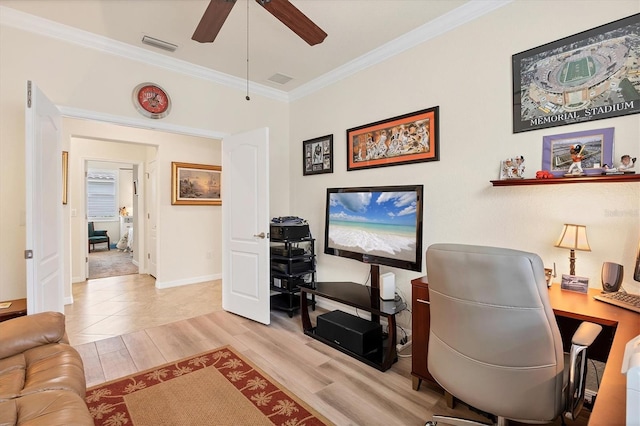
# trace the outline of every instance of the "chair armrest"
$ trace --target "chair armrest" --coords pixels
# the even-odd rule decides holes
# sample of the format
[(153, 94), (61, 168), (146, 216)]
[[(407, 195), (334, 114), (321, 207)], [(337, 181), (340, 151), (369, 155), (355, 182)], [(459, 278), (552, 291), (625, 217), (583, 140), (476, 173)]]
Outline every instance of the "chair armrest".
[(587, 349), (594, 341), (600, 333), (602, 329), (600, 325), (588, 322), (582, 322), (572, 337), (572, 343), (569, 355), (569, 380), (565, 395), (566, 399), (565, 410), (564, 416), (572, 420), (576, 420), (584, 402), (584, 398), (586, 387), (587, 361)]
[(65, 319), (64, 315), (58, 312), (44, 312), (36, 314), (24, 316), (5, 321), (0, 323), (0, 359), (2, 359), (18, 354), (32, 348), (56, 342), (65, 341)]
[(95, 230), (93, 236), (100, 236), (105, 237), (103, 236), (108, 236), (107, 234), (107, 230)]
[(589, 347), (597, 337), (602, 330), (602, 326), (593, 323), (587, 322), (582, 322), (574, 334), (572, 338), (572, 344)]

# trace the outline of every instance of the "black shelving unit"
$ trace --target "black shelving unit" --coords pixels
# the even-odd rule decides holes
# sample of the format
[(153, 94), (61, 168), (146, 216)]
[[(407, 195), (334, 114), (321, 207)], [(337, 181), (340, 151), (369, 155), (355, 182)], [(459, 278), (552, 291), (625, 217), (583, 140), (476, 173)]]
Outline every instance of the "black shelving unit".
[[(271, 308), (286, 311), (289, 317), (293, 317), (294, 313), (300, 309), (300, 287), (315, 288), (316, 278), (316, 270), (315, 239), (308, 237), (296, 239), (283, 239), (271, 238), (270, 243), (271, 276), (270, 281), (272, 294), (271, 299)], [(311, 306), (315, 309), (315, 296), (311, 296)]]

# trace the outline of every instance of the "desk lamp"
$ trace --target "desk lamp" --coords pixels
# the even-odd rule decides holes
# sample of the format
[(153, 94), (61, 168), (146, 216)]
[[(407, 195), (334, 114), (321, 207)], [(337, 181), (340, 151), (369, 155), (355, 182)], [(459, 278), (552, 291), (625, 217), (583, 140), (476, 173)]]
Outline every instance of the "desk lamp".
[(565, 224), (563, 230), (558, 240), (555, 244), (555, 247), (570, 249), (570, 275), (575, 275), (575, 250), (591, 251), (587, 238), (585, 225)]

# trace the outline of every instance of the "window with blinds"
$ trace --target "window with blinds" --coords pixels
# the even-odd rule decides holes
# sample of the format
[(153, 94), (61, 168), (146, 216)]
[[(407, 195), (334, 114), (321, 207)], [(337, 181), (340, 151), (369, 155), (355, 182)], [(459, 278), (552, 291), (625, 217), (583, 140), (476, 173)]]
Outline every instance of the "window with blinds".
[(117, 191), (117, 170), (105, 170), (89, 169), (87, 173), (87, 210), (88, 220), (118, 220)]

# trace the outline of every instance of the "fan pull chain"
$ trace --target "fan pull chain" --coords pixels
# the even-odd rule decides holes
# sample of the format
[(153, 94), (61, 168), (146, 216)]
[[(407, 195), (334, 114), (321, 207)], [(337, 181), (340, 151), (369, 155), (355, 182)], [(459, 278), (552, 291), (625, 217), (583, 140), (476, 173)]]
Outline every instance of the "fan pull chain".
[(245, 99), (250, 102), (249, 91), (249, 0), (246, 1), (247, 5), (247, 17), (246, 15), (247, 23), (247, 27), (246, 48), (246, 94), (247, 92)]

